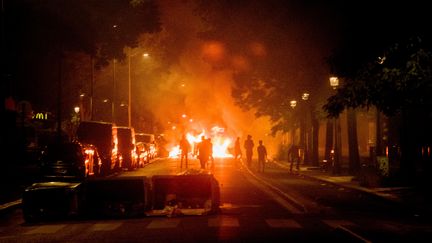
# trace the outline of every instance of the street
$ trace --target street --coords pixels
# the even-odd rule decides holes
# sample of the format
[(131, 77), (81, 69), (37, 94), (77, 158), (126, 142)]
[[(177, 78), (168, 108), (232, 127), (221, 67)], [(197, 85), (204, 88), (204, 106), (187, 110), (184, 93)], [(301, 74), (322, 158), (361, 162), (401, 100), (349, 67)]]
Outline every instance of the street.
[[(296, 174), (291, 174), (276, 163), (268, 163), (265, 173), (256, 173), (253, 165), (250, 171), (231, 158), (222, 159), (216, 158), (213, 172), (220, 185), (221, 195), (221, 210), (217, 214), (197, 216), (149, 217), (142, 217), (115, 219), (91, 219), (48, 221), (32, 224), (24, 223), (21, 208), (2, 216), (0, 228), (0, 242), (158, 242), (307, 242), (311, 241), (338, 242), (429, 242), (432, 238), (432, 224), (418, 219), (407, 210), (376, 197), (328, 184)], [(120, 176), (146, 176), (176, 174), (182, 173), (178, 159), (157, 159), (152, 163), (135, 171), (123, 172)], [(189, 169), (198, 170), (200, 162), (190, 158)]]

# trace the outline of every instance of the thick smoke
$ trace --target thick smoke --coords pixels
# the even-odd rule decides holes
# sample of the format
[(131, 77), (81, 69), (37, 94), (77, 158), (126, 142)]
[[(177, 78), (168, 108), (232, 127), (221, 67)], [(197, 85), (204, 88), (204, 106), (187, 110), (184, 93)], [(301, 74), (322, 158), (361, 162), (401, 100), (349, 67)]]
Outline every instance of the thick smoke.
[[(264, 118), (257, 119), (254, 115), (254, 111), (244, 111), (235, 105), (231, 93), (233, 83), (232, 76), (235, 69), (247, 69), (247, 58), (230, 54), (224, 43), (217, 41), (207, 41), (200, 38), (198, 33), (204, 30), (205, 26), (201, 19), (193, 13), (192, 5), (181, 1), (161, 1), (161, 8), (163, 15), (162, 22), (171, 38), (178, 39), (178, 47), (183, 49), (178, 51), (178, 61), (171, 65), (164, 80), (160, 81), (160, 88), (168, 88), (184, 96), (176, 102), (166, 97), (157, 107), (161, 108), (156, 113), (159, 119), (166, 120), (167, 113), (176, 125), (177, 132), (169, 131), (165, 132), (173, 137), (168, 138), (175, 143), (178, 139), (183, 128), (187, 130), (200, 132), (204, 130), (210, 135), (210, 129), (214, 126), (225, 127), (225, 134), (233, 140), (239, 136), (243, 142), (247, 135), (251, 134), (257, 145), (259, 138), (263, 140), (271, 154), (276, 153), (275, 139), (268, 135), (271, 127), (268, 119)], [(255, 55), (264, 55), (264, 48), (256, 43), (250, 43)], [(187, 122), (178, 117), (183, 114), (187, 115)], [(193, 118), (193, 122), (188, 121)], [(167, 128), (172, 130), (171, 126)]]

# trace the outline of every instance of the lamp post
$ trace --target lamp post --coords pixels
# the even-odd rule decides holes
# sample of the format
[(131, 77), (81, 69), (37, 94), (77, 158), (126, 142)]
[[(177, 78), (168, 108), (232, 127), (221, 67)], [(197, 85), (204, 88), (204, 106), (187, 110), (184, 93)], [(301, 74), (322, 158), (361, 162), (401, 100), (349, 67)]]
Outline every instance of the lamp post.
[[(333, 168), (333, 173), (336, 174), (340, 174), (341, 168), (341, 135), (339, 119), (340, 118), (337, 117), (333, 118), (334, 134), (334, 143), (333, 150), (334, 148)], [(339, 85), (339, 81), (338, 77), (333, 76), (329, 78), (330, 84), (331, 87), (335, 90), (337, 89)]]
[[(294, 116), (293, 114), (292, 124), (293, 122), (292, 127), (292, 137), (291, 142), (294, 146), (295, 142), (295, 127)], [(294, 110), (297, 105), (297, 101), (295, 100), (291, 100), (290, 103), (290, 107)]]
[(309, 158), (310, 142), (311, 140), (309, 134), (308, 118), (309, 114), (309, 107), (308, 102), (310, 94), (308, 92), (304, 92), (301, 97), (303, 101), (302, 103), (303, 109), (303, 113), (300, 118), (300, 146), (302, 147), (303, 151), (304, 159), (302, 160), (306, 163), (310, 163)]
[[(132, 54), (130, 49), (129, 48), (128, 55), (128, 126), (131, 127), (131, 95), (132, 97), (131, 92), (131, 57), (136, 55), (139, 53), (136, 53)], [(143, 57), (145, 58), (149, 57), (149, 54), (147, 53), (143, 53)]]
[(80, 122), (82, 118), (81, 119), (81, 115), (80, 110), (81, 112), (80, 106), (75, 106), (74, 109), (75, 115), (76, 113), (76, 118), (77, 118), (76, 122)]
[(112, 122), (115, 123), (115, 110), (116, 92), (116, 60), (114, 57), (113, 62), (113, 90), (111, 106), (112, 111), (111, 112), (112, 118)]

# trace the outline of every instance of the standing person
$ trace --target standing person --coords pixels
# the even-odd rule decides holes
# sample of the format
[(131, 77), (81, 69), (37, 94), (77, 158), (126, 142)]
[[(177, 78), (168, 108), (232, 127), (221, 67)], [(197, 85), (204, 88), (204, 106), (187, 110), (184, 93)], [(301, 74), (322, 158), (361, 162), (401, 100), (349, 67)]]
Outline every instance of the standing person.
[(201, 142), (197, 144), (198, 154), (198, 158), (200, 161), (201, 169), (205, 169), (206, 164), (209, 158), (209, 154), (208, 143), (205, 137), (206, 136), (201, 136)]
[(296, 145), (294, 144), (293, 143), (288, 152), (288, 158), (290, 161), (291, 162), (290, 167), (290, 172), (292, 172), (293, 166), (293, 165), (296, 161), (296, 168), (298, 172), (299, 170), (300, 158), (300, 154), (299, 147)]
[(242, 155), (240, 141), (240, 137), (237, 137), (236, 142), (235, 140), (234, 152), (234, 156), (236, 160), (240, 159)]
[(265, 163), (267, 158), (267, 152), (266, 148), (263, 144), (262, 140), (259, 140), (259, 144), (257, 148), (258, 158), (258, 171), (260, 172), (264, 172)]
[(247, 166), (250, 167), (252, 162), (252, 158), (253, 152), (254, 143), (251, 135), (247, 135), (247, 138), (244, 143), (244, 147), (246, 151), (246, 158)]
[(180, 146), (179, 144), (181, 151), (181, 162), (180, 167), (182, 170), (183, 161), (184, 159), (185, 163), (185, 167), (187, 170), (188, 166), (188, 154), (191, 146), (185, 135), (182, 135), (182, 137), (180, 141)]

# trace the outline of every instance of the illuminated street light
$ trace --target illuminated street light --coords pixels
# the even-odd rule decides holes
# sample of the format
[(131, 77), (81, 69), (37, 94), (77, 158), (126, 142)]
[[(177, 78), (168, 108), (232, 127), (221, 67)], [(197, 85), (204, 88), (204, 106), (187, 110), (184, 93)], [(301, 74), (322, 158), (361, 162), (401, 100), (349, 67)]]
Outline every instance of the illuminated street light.
[(302, 100), (306, 100), (305, 101), (309, 99), (309, 96), (310, 94), (306, 92), (302, 94)]
[(295, 109), (294, 108), (296, 107), (297, 103), (297, 101), (295, 100), (291, 100), (290, 103), (291, 108)]
[[(341, 136), (340, 128), (339, 119), (340, 118), (336, 117), (333, 119), (334, 133), (334, 151), (333, 168), (333, 172), (334, 174), (338, 174), (340, 173), (341, 153), (341, 139), (340, 134)], [(338, 77), (333, 76), (329, 78), (331, 88), (332, 87), (335, 91), (339, 85), (339, 81)]]
[(80, 107), (79, 106), (75, 106), (74, 109), (75, 113), (78, 114), (79, 114), (80, 110)]
[(338, 77), (333, 76), (329, 78), (330, 84), (330, 86), (334, 89), (336, 89), (339, 85), (339, 81)]

